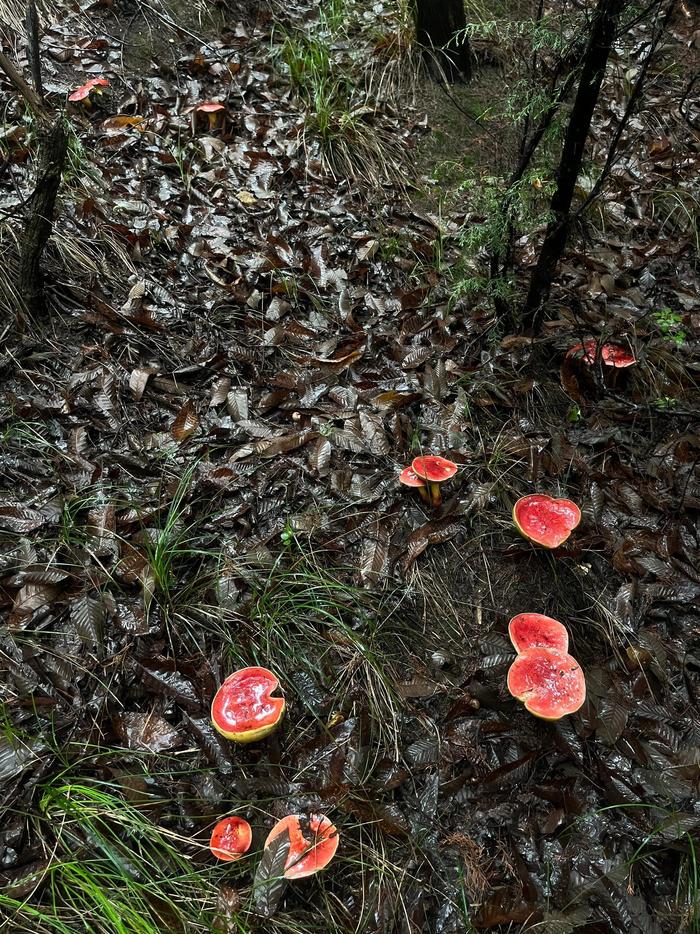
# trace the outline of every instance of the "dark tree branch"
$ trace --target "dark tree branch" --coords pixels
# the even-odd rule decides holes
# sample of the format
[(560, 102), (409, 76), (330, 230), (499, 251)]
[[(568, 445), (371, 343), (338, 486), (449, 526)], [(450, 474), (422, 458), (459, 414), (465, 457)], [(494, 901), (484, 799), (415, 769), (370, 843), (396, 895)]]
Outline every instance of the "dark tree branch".
[(34, 0), (28, 0), (26, 14), (26, 24), (29, 60), (33, 83), (38, 96), (43, 100), (44, 96), (41, 69), (41, 62), (39, 40), (39, 23), (38, 16)]
[(553, 217), (548, 226), (535, 270), (532, 275), (522, 318), (523, 326), (536, 334), (541, 327), (545, 303), (548, 297), (556, 268), (565, 246), (571, 222), (570, 210), (594, 111), (596, 106), (619, 19), (626, 0), (599, 0), (591, 25), (590, 36), (584, 56), (577, 92), (567, 127), (558, 171), (556, 188), (550, 206)]
[(608, 149), (606, 160), (599, 176), (588, 195), (574, 213), (573, 218), (579, 217), (599, 195), (604, 183), (613, 167), (616, 161), (619, 142), (623, 133), (641, 98), (649, 68), (676, 4), (676, 0), (671, 1), (652, 38), (649, 51), (642, 63), (639, 74), (628, 100), (623, 114), (619, 121)]

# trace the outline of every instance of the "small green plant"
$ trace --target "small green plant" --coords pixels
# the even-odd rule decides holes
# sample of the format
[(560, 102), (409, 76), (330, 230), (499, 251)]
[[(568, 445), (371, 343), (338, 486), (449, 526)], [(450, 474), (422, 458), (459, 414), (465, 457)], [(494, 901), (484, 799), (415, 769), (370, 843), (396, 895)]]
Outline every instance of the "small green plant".
[(328, 0), (320, 7), (319, 16), (322, 25), (332, 33), (337, 32), (343, 26), (346, 21), (348, 15), (346, 0)]
[(383, 262), (392, 262), (401, 255), (401, 241), (399, 237), (395, 235), (390, 235), (379, 240), (379, 256)]
[(686, 340), (686, 334), (682, 328), (683, 320), (682, 315), (665, 306), (664, 308), (652, 312), (652, 319), (663, 336), (667, 341), (677, 344), (683, 344)]
[(671, 397), (665, 396), (653, 400), (652, 404), (658, 411), (669, 412), (676, 408), (678, 403), (678, 399)]
[[(184, 598), (184, 591), (188, 588), (180, 585), (180, 569), (183, 562), (193, 558), (198, 561), (203, 558), (211, 557), (211, 552), (204, 550), (195, 543), (194, 524), (186, 525), (185, 520), (189, 507), (186, 501), (193, 475), (197, 467), (195, 462), (181, 477), (167, 511), (164, 523), (156, 529), (145, 545), (146, 557), (149, 563), (155, 592), (164, 603), (173, 604), (177, 590)], [(196, 574), (189, 573), (188, 577), (189, 588), (200, 586), (205, 582)]]
[[(462, 179), (456, 190), (456, 195), (468, 206), (470, 218), (463, 228), (459, 237), (462, 258), (451, 267), (453, 301), (465, 296), (472, 297), (483, 296), (492, 301), (506, 304), (514, 300), (515, 284), (507, 261), (514, 233), (517, 229), (519, 235), (530, 233), (548, 221), (548, 212), (545, 207), (553, 188), (553, 180), (547, 180), (545, 167), (537, 166), (519, 182), (509, 187), (503, 176), (479, 175), (465, 167)], [(455, 166), (440, 166), (439, 171), (452, 171)]]

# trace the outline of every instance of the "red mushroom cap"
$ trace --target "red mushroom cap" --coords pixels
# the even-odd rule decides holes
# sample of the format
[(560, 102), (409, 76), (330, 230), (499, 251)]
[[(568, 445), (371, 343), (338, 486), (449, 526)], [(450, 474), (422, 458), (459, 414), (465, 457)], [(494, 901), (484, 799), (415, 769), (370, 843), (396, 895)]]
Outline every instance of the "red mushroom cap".
[(536, 613), (521, 613), (511, 619), (508, 628), (509, 636), (517, 653), (521, 653), (529, 648), (539, 647), (554, 649), (566, 653), (568, 649), (569, 641), (567, 629), (562, 623), (550, 617)]
[(99, 77), (88, 80), (83, 86), (76, 89), (69, 95), (68, 100), (71, 102), (77, 102), (83, 100), (88, 97), (95, 88), (102, 87), (106, 87), (110, 86), (109, 80), (103, 77)]
[(265, 848), (281, 833), (288, 830), (290, 839), (290, 847), (285, 866), (284, 877), (288, 879), (298, 879), (310, 876), (326, 867), (335, 855), (339, 841), (339, 833), (328, 817), (314, 814), (307, 817), (300, 815), (289, 815), (276, 823), (270, 832), (265, 842)]
[(226, 109), (224, 105), (218, 102), (203, 102), (196, 105), (195, 110), (199, 112), (210, 113), (220, 111)]
[(406, 467), (399, 476), (399, 481), (400, 483), (409, 487), (413, 487), (420, 488), (425, 486), (424, 480), (416, 474), (412, 467)]
[(211, 712), (212, 722), (216, 730), (227, 738), (242, 743), (250, 743), (265, 737), (275, 730), (281, 720), (285, 710), (285, 698), (271, 696), (273, 691), (279, 687), (279, 679), (267, 669), (258, 667), (250, 667), (240, 670), (226, 678), (212, 700)]
[(509, 669), (507, 683), (509, 692), (524, 704), (526, 709), (535, 716), (550, 720), (557, 720), (566, 715), (576, 712), (584, 703), (586, 696), (585, 678), (578, 662), (569, 654), (552, 649), (542, 648), (529, 648), (520, 653)]
[[(604, 343), (600, 349), (601, 360), (604, 364), (615, 368), (625, 368), (636, 364), (636, 358), (630, 350), (622, 346), (611, 343)], [(567, 356), (574, 356), (582, 351), (582, 361), (589, 365), (593, 365), (596, 359), (598, 344), (595, 338), (575, 345), (567, 352)]]
[(513, 521), (520, 533), (533, 542), (548, 548), (556, 548), (565, 542), (581, 520), (580, 508), (570, 500), (553, 498), (542, 494), (532, 494), (518, 499), (513, 508)]
[(429, 455), (415, 458), (412, 463), (411, 468), (419, 477), (432, 483), (439, 483), (448, 480), (456, 474), (458, 468), (456, 464), (440, 456)]
[(224, 861), (230, 861), (237, 860), (247, 852), (250, 847), (252, 839), (252, 832), (250, 824), (243, 818), (236, 816), (230, 816), (218, 821), (212, 832), (210, 842), (210, 850), (215, 857)]

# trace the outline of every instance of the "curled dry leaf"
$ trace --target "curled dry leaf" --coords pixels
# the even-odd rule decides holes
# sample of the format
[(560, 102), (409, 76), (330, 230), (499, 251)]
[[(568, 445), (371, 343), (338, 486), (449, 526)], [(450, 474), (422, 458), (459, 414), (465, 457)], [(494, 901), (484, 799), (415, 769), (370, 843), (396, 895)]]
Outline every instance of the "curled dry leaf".
[(158, 371), (153, 368), (135, 368), (131, 373), (129, 379), (129, 388), (135, 400), (139, 402), (145, 391), (148, 381), (152, 375)]
[(113, 723), (115, 730), (122, 741), (131, 749), (148, 751), (158, 753), (178, 747), (182, 741), (178, 730), (170, 724), (162, 717), (157, 715), (134, 712), (127, 712), (113, 716)]
[(171, 427), (171, 434), (174, 439), (181, 443), (189, 439), (199, 429), (199, 421), (193, 403), (188, 400), (182, 407), (178, 413)]

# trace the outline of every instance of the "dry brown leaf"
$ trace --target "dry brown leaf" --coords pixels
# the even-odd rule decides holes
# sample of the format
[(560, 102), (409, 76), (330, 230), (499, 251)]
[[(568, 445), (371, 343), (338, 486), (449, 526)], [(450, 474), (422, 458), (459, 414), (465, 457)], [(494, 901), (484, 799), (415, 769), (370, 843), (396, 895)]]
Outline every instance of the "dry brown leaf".
[(193, 403), (188, 400), (179, 411), (171, 427), (171, 434), (174, 439), (181, 443), (190, 438), (199, 429), (199, 421)]

